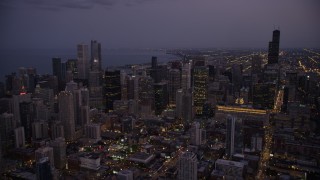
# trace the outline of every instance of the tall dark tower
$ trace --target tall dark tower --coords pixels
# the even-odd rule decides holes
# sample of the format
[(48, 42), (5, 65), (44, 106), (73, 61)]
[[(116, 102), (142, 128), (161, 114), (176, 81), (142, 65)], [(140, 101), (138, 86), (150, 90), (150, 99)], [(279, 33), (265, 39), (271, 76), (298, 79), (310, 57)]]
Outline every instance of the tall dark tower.
[(280, 31), (278, 30), (274, 30), (273, 33), (273, 37), (271, 42), (269, 42), (268, 60), (268, 64), (274, 64), (278, 63), (279, 51), (280, 34)]
[(118, 70), (112, 71), (108, 70), (106, 71), (105, 72), (105, 89), (106, 107), (106, 112), (111, 112), (113, 109), (113, 102), (116, 100), (121, 100), (121, 84), (120, 75), (120, 71)]
[(101, 44), (96, 41), (97, 40), (92, 40), (91, 43), (91, 70), (96, 70), (100, 71), (102, 67), (101, 52)]

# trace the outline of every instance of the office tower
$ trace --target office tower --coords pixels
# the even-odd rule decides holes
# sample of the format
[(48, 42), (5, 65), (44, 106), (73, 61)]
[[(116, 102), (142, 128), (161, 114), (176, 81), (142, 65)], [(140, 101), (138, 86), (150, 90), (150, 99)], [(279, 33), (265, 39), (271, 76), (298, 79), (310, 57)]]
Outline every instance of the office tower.
[(185, 90), (189, 89), (191, 86), (191, 64), (189, 61), (188, 63), (184, 63), (182, 67), (181, 78), (181, 88)]
[(61, 92), (60, 92), (58, 97), (59, 109), (59, 119), (62, 123), (64, 127), (64, 134), (67, 141), (73, 140), (75, 136), (75, 130), (74, 103), (73, 95), (71, 92), (63, 91)]
[(256, 74), (258, 75), (262, 73), (262, 56), (257, 54), (255, 56), (254, 54), (251, 58), (252, 63), (251, 64), (251, 74)]
[(53, 139), (53, 140), (60, 137), (63, 138), (64, 138), (64, 127), (61, 122), (54, 122), (50, 124), (51, 135), (51, 139)]
[(154, 110), (155, 104), (155, 96), (154, 92), (153, 79), (149, 76), (141, 76), (138, 80), (138, 100), (138, 104), (140, 111), (141, 116), (149, 116), (152, 114), (152, 110)]
[(155, 115), (159, 115), (163, 112), (162, 111), (166, 109), (168, 104), (168, 87), (167, 83), (163, 82), (159, 83), (155, 83), (154, 86), (154, 93), (155, 111)]
[(77, 59), (68, 59), (66, 63), (66, 69), (67, 73), (70, 72), (72, 76), (71, 79), (66, 78), (66, 82), (69, 82), (75, 78), (75, 79), (78, 78), (78, 72), (77, 63)]
[(194, 97), (194, 101), (195, 113), (197, 116), (201, 116), (203, 112), (203, 106), (206, 101), (207, 101), (208, 93), (208, 81), (209, 73), (208, 68), (207, 68), (203, 66), (195, 66), (193, 70), (193, 81)]
[(216, 74), (215, 66), (213, 65), (208, 65), (209, 71), (209, 82), (213, 82), (215, 78), (215, 72)]
[(95, 40), (91, 40), (91, 70), (94, 70), (101, 71), (102, 67), (101, 49), (101, 44), (99, 43)]
[(31, 142), (32, 134), (32, 124), (34, 121), (34, 107), (32, 102), (21, 102), (20, 105), (20, 114), (21, 126), (25, 127), (24, 128), (25, 136), (27, 142)]
[(151, 64), (152, 69), (156, 69), (158, 66), (157, 61), (157, 57), (153, 56), (152, 57), (152, 66)]
[(35, 160), (38, 161), (42, 159), (43, 158), (47, 157), (50, 163), (49, 163), (51, 167), (54, 167), (54, 157), (53, 148), (51, 147), (46, 146), (44, 147), (38, 148), (35, 152)]
[(233, 90), (233, 94), (237, 92), (239, 92), (239, 91), (242, 86), (242, 82), (243, 78), (242, 73), (242, 65), (237, 64), (233, 64), (232, 67), (232, 78)]
[(81, 88), (74, 91), (73, 90), (74, 99), (75, 117), (75, 121), (76, 125), (82, 127), (83, 129), (85, 125), (89, 123), (89, 109), (90, 111), (89, 104), (89, 92), (87, 88)]
[(36, 164), (36, 176), (37, 180), (52, 180), (53, 178), (50, 165), (49, 159), (46, 157), (39, 159)]
[(261, 109), (274, 109), (276, 90), (277, 90), (276, 85), (277, 84), (271, 83), (258, 83), (253, 86), (253, 107)]
[(40, 140), (47, 139), (49, 137), (48, 130), (49, 127), (47, 122), (43, 121), (40, 121), (32, 123), (32, 136), (33, 140)]
[(126, 117), (121, 119), (121, 124), (122, 128), (121, 128), (123, 133), (131, 133), (133, 129), (134, 119), (131, 117)]
[(242, 121), (241, 119), (231, 115), (227, 115), (226, 120), (226, 153), (227, 157), (233, 157), (231, 156), (235, 153), (242, 153), (243, 149), (243, 138)]
[(52, 140), (51, 147), (53, 148), (54, 164), (55, 168), (62, 169), (65, 167), (66, 161), (66, 144), (65, 139), (60, 137), (61, 138), (56, 138), (53, 142)]
[(134, 99), (135, 99), (135, 78), (131, 76), (126, 76), (126, 84), (127, 98), (126, 98), (127, 100)]
[(169, 103), (171, 104), (175, 104), (176, 98), (176, 94), (177, 90), (181, 88), (181, 75), (179, 70), (177, 69), (173, 69), (169, 70), (168, 86), (169, 98)]
[(181, 154), (178, 161), (178, 168), (177, 166), (178, 172), (178, 180), (196, 180), (197, 178), (197, 159), (196, 154), (195, 154), (192, 152), (185, 152)]
[(19, 127), (14, 130), (15, 138), (15, 146), (16, 148), (20, 148), (25, 146), (25, 132), (24, 127)]
[(192, 100), (192, 94), (191, 89), (188, 90), (180, 89), (177, 91), (176, 100), (176, 115), (178, 118), (182, 118), (184, 124), (187, 125), (193, 120)]
[(190, 144), (198, 146), (199, 145), (202, 143), (202, 129), (200, 127), (200, 123), (198, 122), (194, 122), (191, 127), (190, 130)]
[(143, 76), (139, 78), (138, 84), (139, 98), (140, 104), (147, 105), (151, 106), (152, 108), (154, 105), (154, 94), (153, 79), (149, 76)]
[(87, 124), (85, 127), (85, 134), (87, 138), (93, 139), (97, 141), (101, 140), (101, 128), (100, 124)]
[(4, 113), (0, 115), (0, 132), (1, 140), (0, 142), (2, 150), (2, 154), (6, 154), (6, 152), (9, 148), (10, 149), (15, 146), (14, 141), (15, 140), (14, 133), (15, 126), (14, 125), (14, 118), (13, 114)]
[[(57, 77), (58, 81), (58, 88), (60, 92), (63, 88), (63, 72), (62, 72), (63, 70), (62, 65), (61, 58), (52, 58), (52, 69), (53, 75)], [(65, 71), (64, 72), (65, 74)]]
[(122, 170), (118, 172), (117, 177), (118, 180), (131, 180), (135, 179), (133, 177), (133, 172), (130, 170), (125, 170), (127, 169), (123, 170)]
[(158, 65), (157, 61), (157, 57), (152, 57), (152, 65), (150, 71), (150, 76), (153, 78), (154, 82), (154, 83), (158, 83), (162, 81), (162, 80), (166, 80), (167, 78), (167, 66), (165, 65), (161, 65), (163, 66)]
[(89, 73), (89, 68), (90, 70), (89, 63), (89, 58), (88, 49), (88, 45), (84, 44), (81, 44), (77, 45), (77, 63), (78, 75), (78, 79), (83, 79), (81, 80), (88, 79)]
[(13, 95), (13, 113), (15, 121), (14, 127), (20, 126), (21, 124), (21, 118), (20, 103), (25, 102), (31, 102), (31, 94), (24, 94), (20, 95)]
[(234, 154), (235, 150), (234, 151), (235, 135), (235, 128), (236, 118), (230, 115), (228, 115), (226, 119), (226, 150), (226, 154), (229, 158), (230, 157)]
[(113, 110), (113, 102), (116, 100), (121, 100), (121, 86), (120, 71), (118, 70), (112, 71), (109, 70), (105, 71), (105, 89), (106, 107), (106, 112), (109, 112)]
[(102, 82), (101, 71), (95, 70), (91, 70), (89, 74), (89, 88), (90, 102), (90, 106), (98, 108), (102, 106), (103, 102), (102, 89), (101, 80)]
[(280, 31), (278, 30), (274, 30), (273, 33), (272, 41), (270, 42), (269, 42), (268, 59), (268, 64), (276, 64), (278, 63), (279, 53), (279, 49), (280, 35)]

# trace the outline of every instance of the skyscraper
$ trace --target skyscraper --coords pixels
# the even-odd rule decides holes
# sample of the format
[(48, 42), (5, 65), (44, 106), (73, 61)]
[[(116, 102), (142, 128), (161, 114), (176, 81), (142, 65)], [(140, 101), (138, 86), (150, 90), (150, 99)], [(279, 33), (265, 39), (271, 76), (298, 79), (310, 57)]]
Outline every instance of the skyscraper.
[(101, 51), (101, 44), (96, 41), (97, 40), (92, 40), (91, 43), (91, 70), (94, 70), (101, 71), (102, 66)]
[(235, 152), (234, 148), (235, 140), (235, 128), (236, 118), (230, 115), (228, 115), (226, 119), (226, 129), (227, 133), (226, 134), (226, 152), (227, 156), (231, 157), (234, 153)]
[(155, 83), (154, 85), (154, 89), (155, 107), (155, 113), (156, 115), (160, 115), (161, 114), (163, 110), (165, 110), (168, 104), (168, 87), (167, 83), (163, 82), (159, 83)]
[(184, 153), (180, 155), (178, 162), (178, 180), (196, 180), (197, 178), (197, 159), (196, 154), (195, 154), (192, 152), (184, 152)]
[(88, 49), (88, 45), (84, 44), (81, 44), (77, 45), (77, 61), (78, 75), (78, 79), (88, 79), (89, 73), (89, 68), (90, 70), (89, 63), (89, 58)]
[(193, 70), (193, 79), (194, 97), (193, 101), (194, 99), (195, 114), (199, 116), (201, 116), (203, 112), (203, 106), (207, 100), (208, 92), (208, 88), (209, 72), (207, 67), (203, 66), (195, 66)]
[(274, 30), (273, 33), (273, 37), (271, 42), (269, 42), (268, 59), (268, 64), (274, 64), (278, 63), (279, 51), (280, 34), (280, 31), (278, 30)]
[(120, 71), (118, 70), (112, 71), (108, 70), (106, 71), (105, 72), (105, 89), (106, 107), (106, 112), (113, 110), (113, 102), (116, 100), (121, 100), (121, 84)]
[(176, 100), (176, 94), (177, 90), (181, 88), (181, 78), (180, 71), (176, 69), (173, 69), (169, 70), (169, 72), (168, 86), (169, 96), (169, 102), (170, 104), (174, 104)]
[(60, 137), (61, 138), (56, 138), (51, 144), (51, 145), (53, 149), (54, 164), (56, 168), (63, 169), (65, 167), (66, 161), (66, 146), (65, 139)]
[(177, 91), (176, 100), (176, 115), (178, 118), (182, 118), (184, 124), (186, 125), (190, 123), (192, 123), (191, 122), (193, 118), (192, 100), (192, 94), (191, 89), (188, 90), (180, 89)]
[(261, 55), (253, 55), (251, 59), (252, 59), (251, 70), (251, 74), (261, 74), (262, 72), (262, 59)]
[(74, 107), (74, 102), (73, 95), (71, 92), (63, 91), (61, 92), (60, 93), (58, 98), (59, 108), (59, 118), (62, 123), (64, 127), (64, 134), (67, 141), (73, 140), (75, 133), (75, 126)]

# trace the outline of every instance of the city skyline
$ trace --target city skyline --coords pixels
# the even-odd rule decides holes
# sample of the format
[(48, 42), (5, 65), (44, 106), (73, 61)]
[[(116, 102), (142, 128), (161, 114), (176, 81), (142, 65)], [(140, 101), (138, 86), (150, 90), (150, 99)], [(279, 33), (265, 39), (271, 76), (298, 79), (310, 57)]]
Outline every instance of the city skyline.
[(294, 48), (299, 47), (318, 48), (320, 43), (320, 26), (316, 18), (320, 16), (318, 10), (320, 2), (314, 1), (265, 1), (261, 2), (251, 1), (247, 2), (219, 1), (204, 1), (198, 2), (177, 0), (173, 1), (104, 1), (85, 0), (81, 1), (53, 1), (1, 1), (0, 6), (1, 12), (0, 23), (3, 28), (0, 36), (3, 40), (0, 44), (0, 49), (35, 48), (73, 48), (77, 44), (95, 39), (99, 40), (104, 48), (224, 48), (265, 48), (269, 45), (265, 43), (270, 39), (270, 31), (279, 28), (283, 34), (281, 42), (281, 48)]

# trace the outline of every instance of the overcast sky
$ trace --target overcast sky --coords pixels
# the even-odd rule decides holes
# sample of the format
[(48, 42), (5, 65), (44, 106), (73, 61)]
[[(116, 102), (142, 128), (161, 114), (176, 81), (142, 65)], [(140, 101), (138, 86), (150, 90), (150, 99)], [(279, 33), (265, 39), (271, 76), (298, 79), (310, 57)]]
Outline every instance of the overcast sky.
[(102, 43), (103, 48), (200, 48), (219, 47), (242, 48), (252, 47), (267, 48), (268, 43), (271, 39), (274, 28), (280, 27), (281, 35), (280, 48), (293, 47), (320, 47), (320, 0), (315, 0), (0, 0), (0, 48), (74, 48), (77, 43), (83, 42), (88, 43), (92, 39), (96, 39)]

